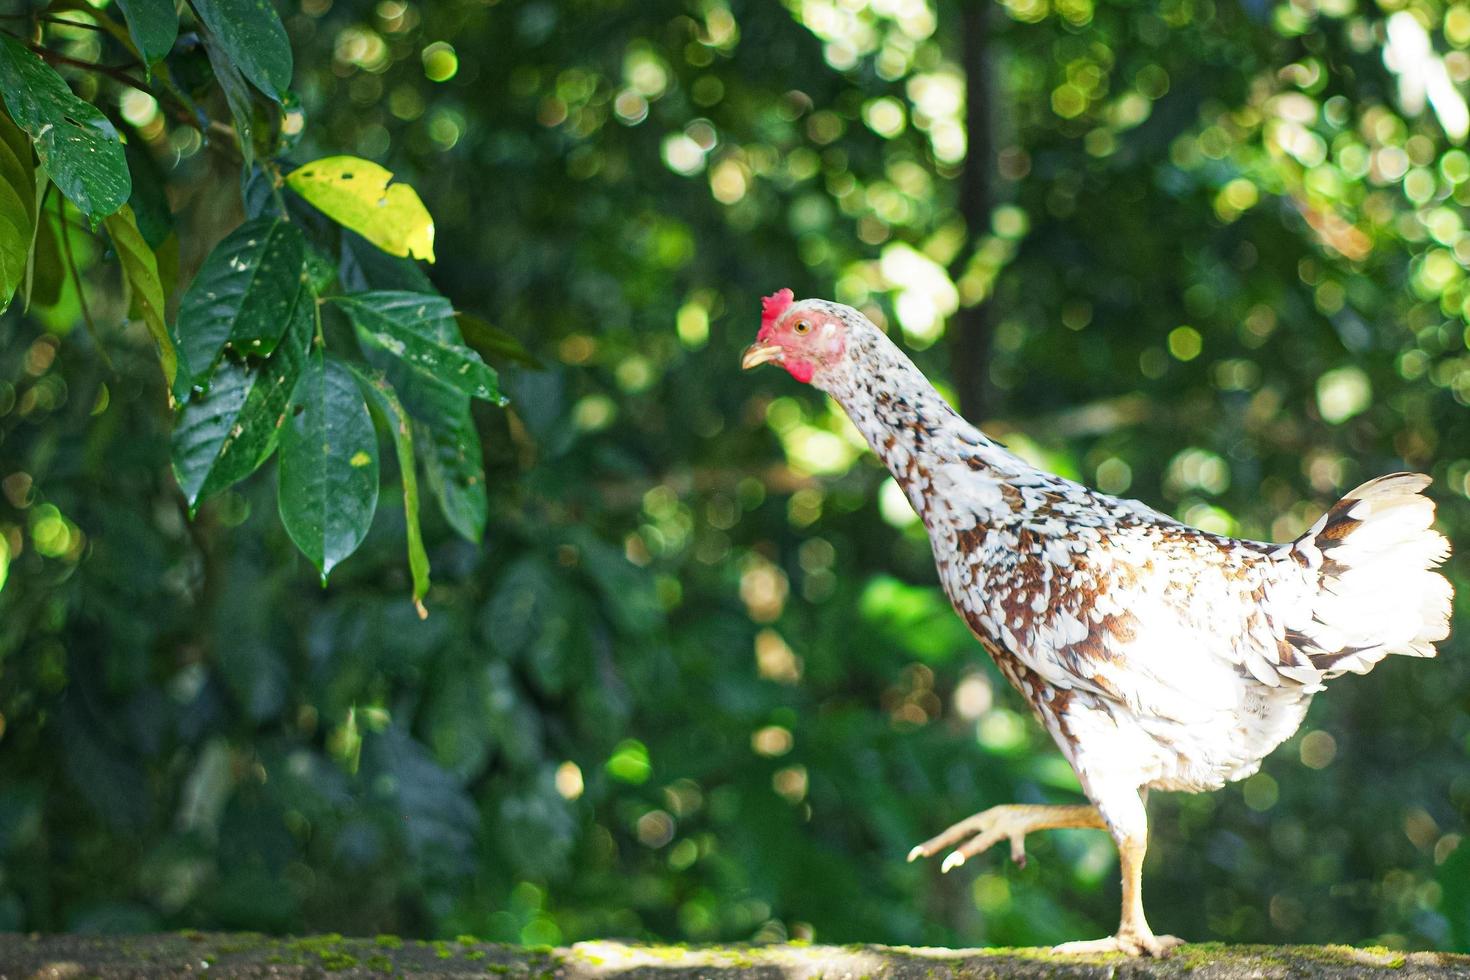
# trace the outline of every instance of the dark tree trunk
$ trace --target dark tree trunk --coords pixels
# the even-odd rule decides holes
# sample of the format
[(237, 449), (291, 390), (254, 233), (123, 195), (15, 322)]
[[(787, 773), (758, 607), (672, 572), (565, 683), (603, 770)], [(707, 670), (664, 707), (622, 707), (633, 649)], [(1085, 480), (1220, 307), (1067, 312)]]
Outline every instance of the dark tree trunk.
[[(962, 43), (961, 60), (966, 80), (966, 123), (968, 150), (959, 180), (959, 209), (966, 226), (969, 243), (952, 272), (957, 279), (980, 237), (986, 232), (994, 202), (993, 178), (996, 153), (992, 115), (993, 95), (991, 53), (992, 0), (957, 0)], [(988, 297), (983, 303), (960, 309), (949, 325), (951, 379), (959, 398), (961, 413), (977, 423), (997, 409), (988, 375), (995, 314), (993, 300)]]

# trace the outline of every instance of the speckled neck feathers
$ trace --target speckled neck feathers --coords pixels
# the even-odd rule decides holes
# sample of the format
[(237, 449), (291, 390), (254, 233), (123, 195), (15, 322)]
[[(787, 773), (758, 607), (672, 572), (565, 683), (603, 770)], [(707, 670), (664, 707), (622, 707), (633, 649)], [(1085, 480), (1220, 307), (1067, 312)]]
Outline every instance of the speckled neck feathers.
[(960, 416), (898, 347), (864, 318), (844, 315), (851, 329), (844, 369), (819, 373), (813, 382), (836, 399), (906, 493), (917, 512), (928, 522), (934, 499), (925, 493), (930, 483), (928, 476), (948, 464), (965, 463), (976, 481), (992, 480), (998, 483), (1031, 468)]

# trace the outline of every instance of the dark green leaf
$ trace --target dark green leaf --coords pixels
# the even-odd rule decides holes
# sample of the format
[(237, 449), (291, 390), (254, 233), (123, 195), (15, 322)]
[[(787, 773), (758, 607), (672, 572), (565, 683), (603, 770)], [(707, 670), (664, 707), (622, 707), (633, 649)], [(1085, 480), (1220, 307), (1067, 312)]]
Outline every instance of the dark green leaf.
[(377, 357), (408, 412), (415, 419), (416, 447), (427, 474), (430, 489), (434, 494), (446, 519), (458, 534), (473, 543), (482, 539), (487, 519), (488, 503), (480, 437), (471, 412), (470, 397), (463, 392), (405, 364), (401, 360), (379, 353)]
[(505, 402), (499, 391), (497, 374), (475, 352), (463, 344), (449, 301), (442, 296), (418, 293), (382, 291), (334, 297), (334, 301), (350, 316), (364, 342), (395, 355), (411, 366), (474, 397), (500, 404)]
[(475, 315), (463, 312), (455, 312), (455, 318), (465, 342), (487, 360), (499, 360), (515, 362), (530, 367), (539, 369), (543, 366), (515, 337), (508, 332), (493, 326)]
[(302, 375), (313, 330), (315, 298), (302, 283), (286, 337), (264, 363), (249, 363), (230, 357), (221, 360), (208, 391), (181, 408), (172, 434), (174, 474), (192, 509), (201, 500), (230, 486), (254, 472), (275, 450), (280, 429), (285, 421), (288, 402)]
[(211, 32), (203, 35), (204, 46), (217, 81), (224, 94), (231, 113), (237, 135), (244, 173), (250, 173), (254, 162), (254, 101), (249, 86), (222, 44)]
[(343, 229), (341, 236), (341, 281), (346, 292), (365, 292), (373, 290), (394, 290), (434, 294), (435, 289), (419, 262), (391, 255), (349, 229)]
[(179, 351), (191, 385), (203, 384), (227, 344), (242, 354), (269, 355), (289, 322), (303, 276), (305, 245), (300, 229), (280, 218), (262, 218), (247, 222), (235, 230), (209, 255), (182, 299), (176, 325)]
[(173, 0), (117, 0), (128, 23), (130, 36), (147, 64), (152, 65), (166, 56), (172, 48), (178, 33), (179, 21), (177, 11)]
[(269, 0), (193, 0), (193, 6), (209, 33), (215, 36), (228, 57), (254, 85), (279, 103), (290, 85), (293, 72), (293, 59), (288, 37), (279, 17)]
[(165, 189), (165, 177), (141, 138), (126, 145), (126, 157), (132, 176), (132, 193), (129, 201), (139, 230), (148, 246), (156, 251), (173, 231), (173, 220)]
[(419, 426), (429, 484), (449, 524), (465, 539), (477, 543), (483, 538), (487, 519), (488, 503), (480, 437), (471, 414), (468, 398), (461, 395), (464, 400), (460, 414), (445, 416)]
[(282, 440), (279, 470), (279, 505), (282, 521), (295, 544), (320, 570), (324, 584), (332, 569), (357, 548), (368, 531), (376, 507), (379, 485), (379, 463), (377, 441), (363, 396), (350, 372), (338, 362), (325, 360), (319, 349), (313, 353), (293, 395)]
[(361, 384), (371, 406), (375, 407), (392, 436), (402, 479), (408, 556), (413, 583), (413, 601), (421, 619), (428, 616), (422, 601), (430, 585), (428, 557), (424, 547), (420, 522), (420, 505), (416, 471), (412, 422), (392, 387), (385, 378), (371, 376), (354, 368), (350, 368)]
[(54, 226), (55, 217), (48, 211), (41, 214), (37, 227), (37, 235), (29, 258), (28, 273), (29, 303), (45, 308), (54, 306), (60, 301), (65, 274), (64, 264)]
[(69, 199), (90, 218), (100, 218), (116, 211), (130, 197), (131, 183), (122, 145), (114, 127), (95, 107), (76, 97), (56, 72), (14, 38), (0, 34), (0, 93), (13, 120), (31, 136), (45, 171)]
[(170, 390), (174, 389), (178, 367), (178, 357), (165, 319), (164, 294), (156, 257), (139, 230), (131, 208), (126, 204), (103, 221), (117, 251), (126, 281), (136, 302), (139, 313), (157, 344), (165, 378)]
[(262, 217), (289, 217), (284, 208), (274, 185), (274, 175), (267, 169), (258, 165), (247, 167), (242, 182), (242, 200), (247, 220)]

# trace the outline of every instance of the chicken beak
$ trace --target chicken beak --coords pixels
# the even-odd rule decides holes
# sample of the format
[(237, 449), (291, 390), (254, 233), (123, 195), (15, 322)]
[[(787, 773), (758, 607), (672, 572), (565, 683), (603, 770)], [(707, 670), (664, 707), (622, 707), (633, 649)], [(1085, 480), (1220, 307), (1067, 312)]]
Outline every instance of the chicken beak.
[(783, 359), (784, 352), (781, 346), (773, 344), (764, 344), (758, 342), (747, 348), (742, 357), (741, 365), (743, 370), (748, 370), (762, 364), (774, 361), (779, 363)]

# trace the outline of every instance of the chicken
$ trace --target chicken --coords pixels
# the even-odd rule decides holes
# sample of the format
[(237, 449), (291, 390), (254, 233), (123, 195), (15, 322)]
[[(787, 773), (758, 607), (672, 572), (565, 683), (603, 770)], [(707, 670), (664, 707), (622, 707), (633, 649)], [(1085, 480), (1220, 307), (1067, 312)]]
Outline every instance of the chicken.
[(1118, 932), (1109, 938), (1057, 947), (1062, 952), (1162, 955), (1181, 940), (1151, 932), (1140, 897), (1148, 790), (1205, 792), (1256, 773), (1263, 758), (1297, 729), (1314, 694), (1344, 672), (1365, 673), (1389, 653), (1430, 658), (1449, 631), (1452, 587), (1435, 569), (1448, 557), (1448, 541), (1432, 527), (1434, 504), (1422, 494), (1431, 479), (1407, 472), (1381, 477), (1354, 489), (1294, 542), (1272, 544), (1234, 539), (1189, 527), (1136, 501), (1118, 499), (1036, 469), (956, 414), (900, 349), (857, 310), (823, 300), (794, 301), (789, 289), (766, 298), (758, 340), (743, 354), (744, 369), (772, 361), (836, 399), (892, 474), (927, 528), (942, 586), (956, 610), (1045, 727), (1077, 774), (1090, 806), (1000, 805), (976, 814), (912, 849), (910, 861), (949, 849), (941, 870), (948, 871), (1004, 839), (1020, 862), (1027, 833), (1062, 827), (1104, 829), (1121, 854), (1122, 910)]

